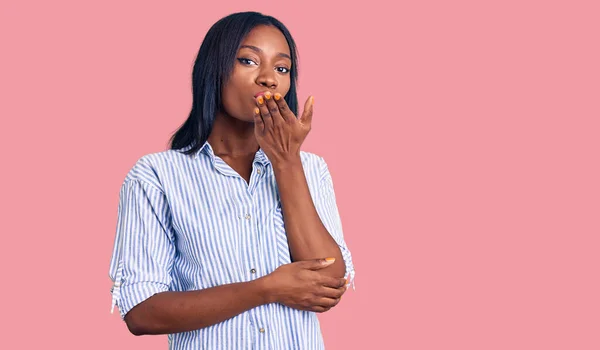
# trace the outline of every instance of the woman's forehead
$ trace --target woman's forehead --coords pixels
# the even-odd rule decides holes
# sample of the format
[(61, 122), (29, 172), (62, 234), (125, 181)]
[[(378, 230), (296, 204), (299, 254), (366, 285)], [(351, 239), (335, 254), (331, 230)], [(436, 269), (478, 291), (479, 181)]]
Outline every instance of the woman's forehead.
[(289, 57), (290, 50), (286, 39), (282, 32), (278, 29), (276, 27), (260, 25), (252, 29), (248, 35), (244, 39), (241, 44), (241, 48), (245, 47), (248, 48), (257, 48), (268, 53), (286, 53)]

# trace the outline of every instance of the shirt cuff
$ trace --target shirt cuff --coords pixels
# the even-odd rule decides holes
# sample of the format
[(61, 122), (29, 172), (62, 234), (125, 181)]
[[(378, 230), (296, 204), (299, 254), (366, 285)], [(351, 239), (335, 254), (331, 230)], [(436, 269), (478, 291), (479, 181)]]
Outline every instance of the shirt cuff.
[(161, 283), (153, 282), (141, 282), (132, 284), (120, 286), (119, 295), (117, 299), (114, 302), (119, 309), (122, 319), (124, 319), (126, 314), (134, 307), (149, 298), (155, 294), (168, 291), (168, 286)]

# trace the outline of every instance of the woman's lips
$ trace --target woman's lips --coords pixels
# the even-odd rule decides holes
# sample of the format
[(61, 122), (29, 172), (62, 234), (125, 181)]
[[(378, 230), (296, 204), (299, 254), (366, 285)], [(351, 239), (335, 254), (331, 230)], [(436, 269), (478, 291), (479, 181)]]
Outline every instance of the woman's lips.
[(261, 92), (260, 92), (254, 95), (255, 99), (256, 98), (259, 96), (261, 96), (265, 94), (265, 91)]

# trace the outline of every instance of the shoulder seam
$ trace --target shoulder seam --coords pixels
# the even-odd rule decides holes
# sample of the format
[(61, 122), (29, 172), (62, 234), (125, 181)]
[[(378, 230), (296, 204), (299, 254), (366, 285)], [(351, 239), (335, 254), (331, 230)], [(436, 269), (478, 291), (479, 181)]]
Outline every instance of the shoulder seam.
[(128, 185), (131, 183), (136, 182), (142, 185), (142, 187), (146, 186), (155, 190), (163, 194), (165, 194), (163, 190), (157, 186), (143, 179), (136, 177), (129, 177), (124, 180), (123, 185), (123, 186)]

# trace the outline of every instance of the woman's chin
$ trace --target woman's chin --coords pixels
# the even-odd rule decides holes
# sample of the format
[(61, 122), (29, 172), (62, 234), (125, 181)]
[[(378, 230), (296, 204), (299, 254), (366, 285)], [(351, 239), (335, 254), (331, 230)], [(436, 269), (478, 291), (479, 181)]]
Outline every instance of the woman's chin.
[(253, 124), (254, 122), (254, 118), (252, 114), (250, 113), (242, 113), (236, 114), (238, 113), (234, 114), (225, 114), (224, 116), (234, 122), (238, 122), (249, 123)]
[(254, 117), (251, 115), (248, 116), (246, 115), (243, 116), (234, 118), (242, 122), (247, 123), (254, 124)]

